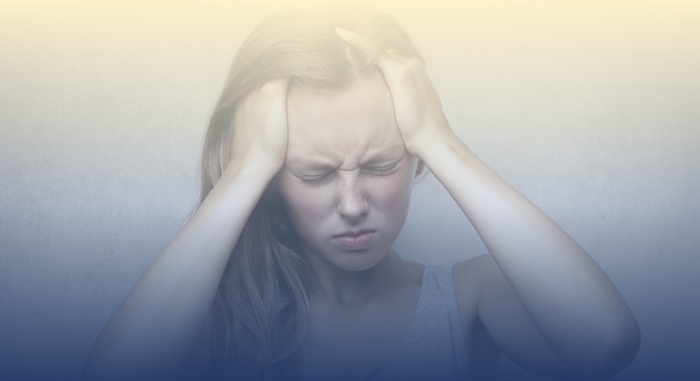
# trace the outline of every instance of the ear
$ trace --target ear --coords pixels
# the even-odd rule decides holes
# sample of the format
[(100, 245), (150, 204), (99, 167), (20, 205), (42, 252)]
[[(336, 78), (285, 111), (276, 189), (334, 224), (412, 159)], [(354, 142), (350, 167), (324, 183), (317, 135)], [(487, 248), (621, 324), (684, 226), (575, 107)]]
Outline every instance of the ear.
[(416, 172), (414, 178), (416, 178), (422, 173), (423, 173), (425, 167), (425, 163), (422, 160), (418, 159), (418, 162)]

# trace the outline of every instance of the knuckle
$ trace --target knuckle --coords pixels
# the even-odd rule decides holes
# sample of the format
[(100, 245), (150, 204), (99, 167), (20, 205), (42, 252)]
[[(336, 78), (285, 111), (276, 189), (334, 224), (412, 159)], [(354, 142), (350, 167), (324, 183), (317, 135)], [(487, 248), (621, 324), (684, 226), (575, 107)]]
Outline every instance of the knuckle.
[(261, 97), (266, 98), (274, 98), (279, 92), (275, 85), (274, 84), (270, 82), (265, 82), (260, 88), (259, 93)]

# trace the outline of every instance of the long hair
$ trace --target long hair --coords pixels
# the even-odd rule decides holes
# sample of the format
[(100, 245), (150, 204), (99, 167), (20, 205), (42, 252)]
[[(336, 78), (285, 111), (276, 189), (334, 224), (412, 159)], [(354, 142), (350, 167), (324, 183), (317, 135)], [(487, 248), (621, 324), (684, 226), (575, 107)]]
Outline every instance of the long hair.
[[(298, 243), (298, 239), (282, 205), (263, 197), (253, 210), (234, 248), (220, 283), (208, 320), (212, 362), (211, 378), (250, 380), (292, 379), (299, 374), (300, 349), (310, 328), (311, 318), (305, 287), (306, 266)], [(201, 202), (205, 199), (224, 171), (231, 157), (231, 143), (235, 106), (251, 89), (272, 78), (281, 76), (290, 77), (290, 86), (296, 84), (318, 89), (341, 89), (360, 78), (366, 77), (378, 70), (373, 62), (378, 53), (393, 48), (421, 57), (407, 34), (393, 17), (372, 9), (344, 7), (335, 9), (324, 15), (302, 12), (283, 12), (269, 17), (260, 23), (243, 43), (236, 55), (205, 135), (201, 165)], [(362, 51), (352, 48), (335, 34), (336, 27), (358, 32), (371, 43)]]

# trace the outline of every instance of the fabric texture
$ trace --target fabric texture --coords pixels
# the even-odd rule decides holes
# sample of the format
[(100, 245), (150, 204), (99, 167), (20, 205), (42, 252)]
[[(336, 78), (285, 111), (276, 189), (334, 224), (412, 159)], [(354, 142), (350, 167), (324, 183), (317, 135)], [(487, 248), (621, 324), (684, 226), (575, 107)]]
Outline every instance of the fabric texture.
[(426, 266), (424, 274), (415, 317), (406, 339), (394, 354), (370, 375), (367, 381), (404, 380), (408, 381), (439, 380), (469, 380), (469, 375), (465, 345), (457, 307), (452, 279), (452, 265)]

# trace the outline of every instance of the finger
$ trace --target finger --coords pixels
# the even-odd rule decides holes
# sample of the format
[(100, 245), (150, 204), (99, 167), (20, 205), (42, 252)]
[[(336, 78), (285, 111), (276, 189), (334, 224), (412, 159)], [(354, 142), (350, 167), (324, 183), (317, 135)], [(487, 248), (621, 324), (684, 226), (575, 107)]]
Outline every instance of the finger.
[(410, 54), (398, 49), (389, 49), (385, 52), (395, 60), (403, 64), (407, 65), (411, 65), (417, 63), (422, 63), (423, 61), (419, 58), (414, 55)]
[(289, 83), (290, 79), (289, 77), (275, 77), (268, 80), (262, 84), (262, 87), (271, 87), (277, 89), (283, 89), (287, 88)]
[[(337, 27), (335, 31), (337, 35), (341, 37), (345, 42), (358, 48), (366, 47), (372, 43), (360, 34), (359, 33), (341, 28)], [(397, 49), (389, 49), (385, 51), (393, 58), (400, 62), (402, 61), (406, 62), (411, 60), (416, 57)]]
[[(361, 50), (368, 47), (371, 43), (370, 41), (358, 33), (356, 32), (337, 27), (335, 30), (336, 34), (347, 43)], [(378, 61), (382, 61), (390, 65), (392, 57), (386, 54), (386, 52), (381, 52), (377, 58)]]
[(390, 87), (394, 81), (398, 81), (409, 72), (411, 71), (410, 59), (409, 58), (392, 54), (388, 50), (378, 54), (374, 62), (382, 72)]
[(269, 99), (278, 99), (278, 98), (286, 100), (286, 99), (290, 77), (276, 77), (267, 81), (260, 85), (259, 94)]
[(337, 27), (335, 30), (336, 34), (347, 43), (354, 46), (358, 48), (367, 43), (367, 40), (357, 32), (351, 31), (341, 28)]
[[(384, 52), (379, 53), (375, 59), (375, 62), (385, 74), (387, 70), (395, 69), (397, 64), (409, 65), (413, 63), (414, 59), (421, 60), (414, 56), (397, 49), (389, 49)], [(372, 43), (360, 34), (356, 32), (337, 27), (335, 30), (336, 34), (347, 43), (361, 50), (366, 48)]]

